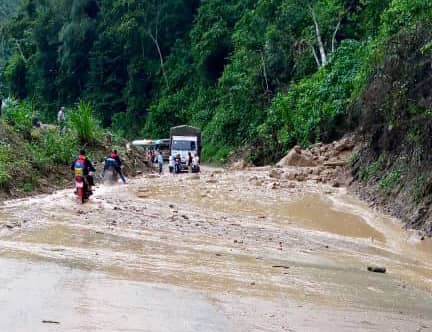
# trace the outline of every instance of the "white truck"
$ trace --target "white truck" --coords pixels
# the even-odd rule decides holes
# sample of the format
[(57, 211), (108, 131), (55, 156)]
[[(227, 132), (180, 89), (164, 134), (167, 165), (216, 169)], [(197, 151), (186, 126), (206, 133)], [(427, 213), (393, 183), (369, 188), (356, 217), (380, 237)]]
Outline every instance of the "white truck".
[(181, 158), (181, 163), (182, 169), (187, 169), (187, 164), (186, 162), (188, 153), (192, 153), (191, 154), (193, 158), (196, 154), (200, 157), (201, 153), (201, 129), (184, 125), (171, 128), (170, 133), (170, 138), (171, 142), (170, 147), (170, 155), (175, 159), (179, 154)]

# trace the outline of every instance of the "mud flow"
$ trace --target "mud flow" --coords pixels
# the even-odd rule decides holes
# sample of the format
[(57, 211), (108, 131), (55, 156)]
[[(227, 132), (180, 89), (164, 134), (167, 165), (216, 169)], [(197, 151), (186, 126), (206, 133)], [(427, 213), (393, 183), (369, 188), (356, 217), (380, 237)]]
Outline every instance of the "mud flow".
[[(147, 176), (133, 180), (129, 185), (100, 186), (88, 204), (79, 205), (70, 189), (52, 195), (7, 202), (0, 208), (0, 331), (293, 331), (432, 331), (432, 241), (420, 241), (416, 235), (401, 229), (399, 222), (370, 209), (343, 190), (313, 183), (271, 179), (265, 169), (229, 172), (217, 169), (205, 169), (201, 175)], [(386, 274), (367, 272), (369, 265), (386, 267)]]

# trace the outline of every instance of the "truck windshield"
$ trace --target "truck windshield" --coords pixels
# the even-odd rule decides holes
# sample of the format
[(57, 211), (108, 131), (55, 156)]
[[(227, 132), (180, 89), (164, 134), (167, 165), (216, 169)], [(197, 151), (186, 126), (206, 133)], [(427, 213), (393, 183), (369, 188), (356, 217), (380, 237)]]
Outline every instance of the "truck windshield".
[(172, 146), (172, 150), (181, 151), (192, 151), (196, 150), (196, 142), (194, 141), (190, 141), (174, 140)]

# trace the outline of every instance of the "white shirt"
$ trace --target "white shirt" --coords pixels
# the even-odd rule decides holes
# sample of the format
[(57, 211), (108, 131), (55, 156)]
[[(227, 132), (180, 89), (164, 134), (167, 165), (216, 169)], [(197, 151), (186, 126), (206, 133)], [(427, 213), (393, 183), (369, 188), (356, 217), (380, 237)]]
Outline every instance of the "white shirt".
[(199, 157), (197, 156), (195, 156), (192, 161), (192, 162), (194, 166), (198, 166), (199, 164)]
[(65, 120), (65, 116), (64, 111), (60, 110), (58, 113), (57, 119), (59, 123), (64, 121)]

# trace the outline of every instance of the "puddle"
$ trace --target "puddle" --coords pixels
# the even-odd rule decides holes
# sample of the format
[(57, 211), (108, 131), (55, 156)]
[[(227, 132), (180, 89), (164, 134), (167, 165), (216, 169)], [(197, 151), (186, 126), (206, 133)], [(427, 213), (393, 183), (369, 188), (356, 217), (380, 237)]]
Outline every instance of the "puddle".
[(368, 224), (362, 217), (335, 209), (331, 201), (325, 200), (317, 194), (303, 195), (289, 202), (279, 203), (275, 203), (269, 207), (269, 213), (273, 214), (281, 220), (290, 220), (294, 225), (303, 226), (308, 228), (340, 235), (355, 238), (368, 238), (373, 241), (377, 240), (382, 242), (386, 241), (384, 235)]
[(186, 197), (182, 195), (174, 196), (171, 191), (161, 186), (153, 186), (138, 191), (138, 197), (145, 198), (161, 198), (169, 199), (174, 202), (179, 202), (226, 213), (233, 213), (241, 215), (255, 216), (263, 216), (270, 218), (278, 223), (287, 225), (292, 224), (296, 226), (354, 238), (364, 238), (384, 242), (385, 238), (383, 234), (372, 227), (361, 217), (357, 215), (339, 210), (335, 208), (330, 200), (323, 199), (322, 195), (313, 193), (282, 195), (278, 198), (272, 197), (263, 197), (257, 196), (253, 201), (245, 197), (235, 197), (223, 187), (218, 187), (218, 193), (205, 193), (209, 189), (199, 188), (191, 189), (191, 195)]

